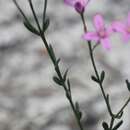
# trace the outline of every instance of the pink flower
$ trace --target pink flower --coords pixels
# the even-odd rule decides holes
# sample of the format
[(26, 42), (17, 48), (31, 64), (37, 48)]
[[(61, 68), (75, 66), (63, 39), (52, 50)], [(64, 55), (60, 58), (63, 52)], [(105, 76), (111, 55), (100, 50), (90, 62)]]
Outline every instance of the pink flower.
[(125, 22), (117, 21), (113, 22), (112, 26), (113, 30), (113, 31), (121, 33), (123, 37), (124, 42), (128, 42), (130, 39), (130, 11), (128, 14), (127, 20)]
[(106, 28), (104, 23), (104, 19), (103, 19), (102, 15), (98, 14), (94, 16), (94, 20), (93, 20), (96, 31), (97, 32), (88, 32), (84, 34), (83, 38), (88, 41), (92, 41), (91, 40), (96, 42), (97, 43), (101, 43), (102, 44), (104, 48), (109, 49), (110, 49), (110, 44), (109, 37), (112, 32), (112, 29), (110, 28)]
[(79, 13), (83, 13), (87, 4), (89, 0), (64, 0), (65, 4), (66, 4), (75, 8), (75, 10)]

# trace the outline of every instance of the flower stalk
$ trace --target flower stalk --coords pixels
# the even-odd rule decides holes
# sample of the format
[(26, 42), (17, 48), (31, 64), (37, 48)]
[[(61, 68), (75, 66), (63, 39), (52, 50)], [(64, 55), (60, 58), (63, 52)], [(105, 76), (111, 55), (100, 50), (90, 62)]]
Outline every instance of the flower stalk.
[[(121, 120), (118, 124), (114, 126), (114, 123), (116, 119), (120, 119), (122, 117), (124, 108), (127, 106), (130, 101), (130, 96), (123, 106), (119, 111), (119, 112), (116, 113), (118, 114), (113, 114), (110, 103), (109, 102), (109, 94), (106, 94), (103, 86), (103, 81), (105, 76), (105, 72), (103, 70), (100, 77), (100, 75), (97, 68), (94, 57), (93, 51), (95, 48), (97, 44), (92, 47), (91, 42), (92, 41), (88, 41), (88, 43), (89, 53), (92, 64), (95, 74), (95, 76), (92, 76), (92, 80), (96, 82), (100, 87), (102, 94), (106, 104), (108, 112), (111, 118), (110, 125), (108, 125), (105, 121), (105, 125), (103, 121), (103, 126), (104, 130), (116, 130), (122, 125), (123, 121)], [(84, 16), (85, 15), (81, 14), (81, 18), (84, 28), (84, 33), (88, 32), (87, 31), (87, 28)], [(126, 80), (127, 86), (128, 88), (130, 85), (130, 83), (127, 81)], [(102, 77), (104, 78), (101, 78)]]
[(34, 9), (33, 5), (32, 0), (28, 0), (30, 8), (32, 12), (36, 25), (38, 29), (38, 30), (33, 27), (24, 13), (21, 9), (17, 2), (15, 1), (17, 0), (13, 0), (14, 3), (22, 15), (24, 19), (25, 23), (25, 27), (31, 32), (39, 36), (42, 40), (46, 48), (52, 62), (54, 66), (55, 70), (55, 71), (57, 74), (57, 76), (54, 76), (53, 79), (55, 83), (63, 87), (63, 88), (65, 92), (65, 94), (69, 102), (74, 114), (78, 125), (80, 130), (84, 130), (82, 124), (81, 125), (82, 112), (80, 110), (79, 105), (76, 101), (76, 103), (74, 103), (71, 92), (71, 87), (69, 78), (67, 76), (68, 70), (67, 68), (66, 72), (62, 75), (59, 65), (60, 59), (58, 59), (56, 58), (55, 53), (53, 49), (52, 45), (48, 44), (48, 43), (45, 36), (45, 30), (48, 28), (49, 24), (49, 18), (48, 20), (46, 14), (47, 4), (47, 0), (45, 0), (44, 5), (43, 15), (43, 19), (42, 24), (43, 22), (42, 29), (41, 27), (37, 17), (37, 15)]

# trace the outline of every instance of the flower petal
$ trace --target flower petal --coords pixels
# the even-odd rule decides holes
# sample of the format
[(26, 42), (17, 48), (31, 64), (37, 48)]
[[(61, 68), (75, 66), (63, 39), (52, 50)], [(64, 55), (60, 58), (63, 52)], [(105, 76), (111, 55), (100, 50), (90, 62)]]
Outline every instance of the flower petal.
[(85, 34), (84, 33), (83, 38), (86, 40), (93, 40), (97, 42), (99, 41), (99, 38), (96, 32), (89, 32)]
[(129, 11), (127, 19), (128, 25), (129, 27), (130, 25), (130, 13)]
[(68, 5), (74, 6), (75, 3), (78, 2), (85, 6), (89, 1), (90, 0), (64, 0), (64, 3)]
[(105, 49), (110, 50), (111, 46), (110, 48), (110, 42), (108, 38), (103, 38), (105, 39), (101, 39), (101, 43)]
[(121, 23), (123, 22), (117, 21), (115, 22), (113, 22), (112, 25), (113, 31), (123, 33), (125, 33), (125, 24)]
[(88, 0), (77, 0), (83, 4), (81, 5), (85, 5), (84, 6), (90, 1)]
[(64, 3), (70, 6), (74, 6), (74, 5), (77, 0), (64, 0)]
[(101, 14), (98, 14), (94, 16), (94, 20), (92, 21), (94, 21), (94, 25), (97, 31), (101, 30), (99, 29), (104, 29), (104, 20)]

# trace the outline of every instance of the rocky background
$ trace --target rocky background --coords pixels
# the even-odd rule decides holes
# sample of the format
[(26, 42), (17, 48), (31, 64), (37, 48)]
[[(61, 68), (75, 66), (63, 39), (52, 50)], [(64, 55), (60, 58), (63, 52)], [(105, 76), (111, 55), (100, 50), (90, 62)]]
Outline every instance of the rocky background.
[[(0, 130), (78, 130), (78, 126), (76, 124), (75, 119), (71, 110), (68, 102), (61, 87), (57, 86), (53, 81), (51, 77), (55, 75), (54, 69), (42, 42), (39, 37), (35, 36), (26, 30), (22, 23), (22, 18), (18, 11), (11, 0), (0, 0)], [(70, 68), (69, 74), (74, 100), (79, 102), (84, 115), (82, 121), (83, 124), (86, 130), (102, 130), (101, 124), (103, 120), (108, 121), (110, 120), (100, 89), (97, 84), (93, 83), (89, 77), (94, 73), (91, 64), (86, 43), (80, 38), (83, 33), (83, 30), (80, 18), (74, 10), (64, 5), (63, 0), (48, 0), (48, 16), (50, 17), (51, 23), (47, 32), (47, 39), (53, 46), (57, 56), (61, 58), (61, 67), (64, 72), (66, 68)], [(130, 94), (127, 89), (124, 81), (126, 78), (130, 79), (130, 44), (124, 44), (117, 34), (112, 37), (112, 47), (111, 51), (105, 51), (102, 47), (98, 47), (95, 52), (95, 57), (99, 70), (105, 69), (106, 73), (106, 78), (104, 84), (106, 92), (111, 94), (111, 102), (114, 111), (116, 113)], [(92, 20), (93, 15), (98, 12), (103, 14), (107, 24), (116, 19), (122, 19), (126, 17), (128, 12), (130, 9), (130, 0), (91, 0), (86, 9), (86, 13), (85, 15), (89, 30), (93, 29)], [(123, 115), (124, 123), (120, 129), (121, 130), (130, 130), (130, 105), (128, 105)], [(24, 11), (33, 22), (32, 15), (28, 5), (27, 0), (17, 0)], [(40, 20), (42, 16), (43, 0), (33, 0)]]

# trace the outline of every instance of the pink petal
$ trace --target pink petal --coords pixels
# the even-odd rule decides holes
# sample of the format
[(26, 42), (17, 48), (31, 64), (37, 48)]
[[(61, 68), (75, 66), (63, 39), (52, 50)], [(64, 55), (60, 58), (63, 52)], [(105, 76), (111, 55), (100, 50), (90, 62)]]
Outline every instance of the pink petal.
[(77, 0), (64, 0), (64, 3), (70, 6), (74, 6), (74, 5)]
[(104, 29), (105, 25), (104, 27), (104, 20), (101, 14), (98, 14), (94, 16), (94, 20), (92, 21), (94, 21), (94, 25), (97, 31), (101, 30), (99, 29)]
[(82, 4), (83, 6), (87, 6), (85, 5), (90, 1), (88, 0), (64, 0), (64, 3), (71, 6), (74, 6), (75, 3), (78, 2)]
[(97, 42), (99, 41), (99, 37), (98, 37), (97, 33), (93, 32), (89, 32), (85, 34), (84, 33), (83, 38), (86, 40), (93, 40)]
[(129, 27), (130, 25), (130, 13), (129, 11), (127, 19), (128, 25)]
[(125, 33), (125, 24), (121, 23), (123, 22), (115, 21), (117, 22), (113, 22), (112, 25), (113, 31), (120, 32), (121, 33)]
[(110, 42), (108, 38), (103, 38), (105, 39), (101, 39), (101, 43), (105, 49), (110, 50), (111, 46), (110, 48)]
[(88, 0), (77, 0), (83, 4), (81, 5), (85, 5), (84, 6), (90, 1)]

